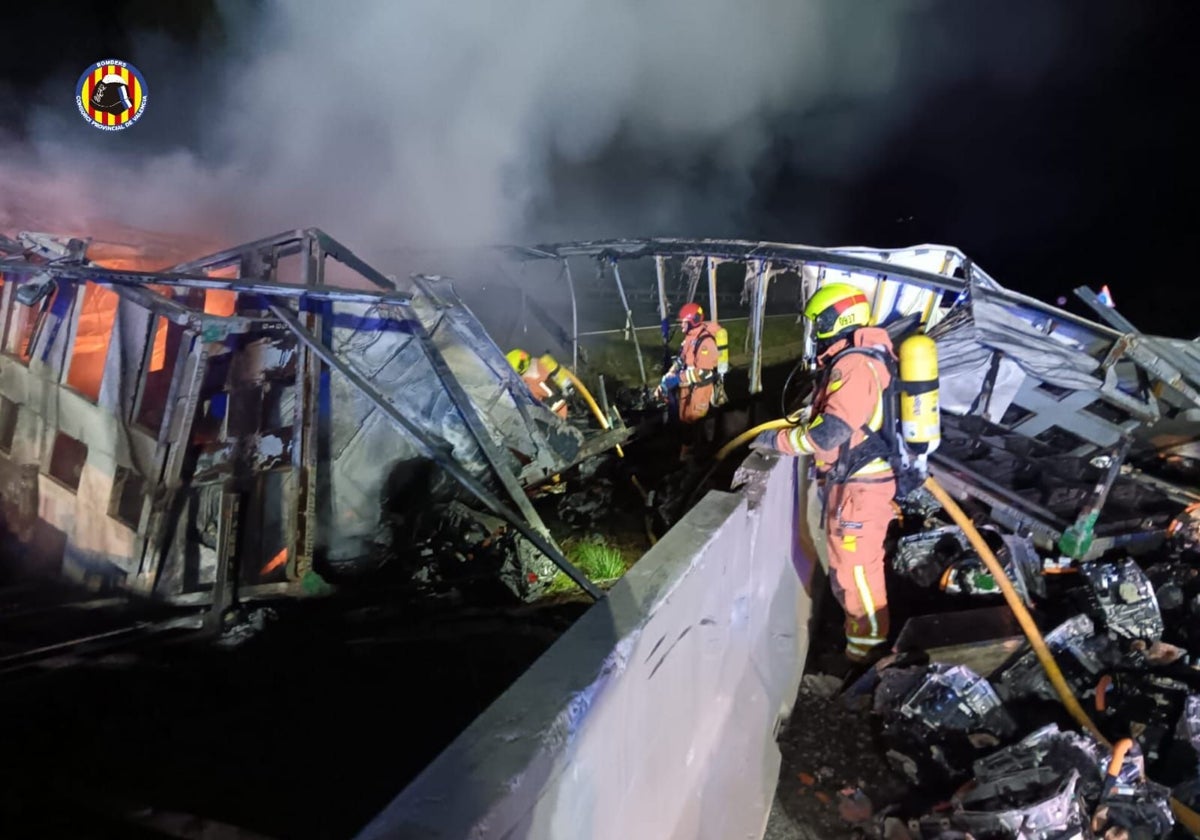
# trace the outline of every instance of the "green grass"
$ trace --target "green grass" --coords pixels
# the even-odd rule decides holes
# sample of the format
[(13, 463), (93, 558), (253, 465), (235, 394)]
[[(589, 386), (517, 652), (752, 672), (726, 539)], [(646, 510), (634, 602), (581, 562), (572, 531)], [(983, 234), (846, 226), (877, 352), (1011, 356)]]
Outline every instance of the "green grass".
[[(587, 355), (589, 373), (597, 373), (632, 384), (640, 380), (636, 351), (633, 342), (618, 334), (581, 338), (581, 345)], [(762, 363), (768, 365), (799, 357), (803, 347), (803, 335), (795, 314), (767, 316), (764, 321)], [(637, 338), (642, 350), (648, 382), (656, 384), (660, 374), (663, 351), (660, 328), (656, 327), (637, 328)], [(730, 364), (733, 368), (748, 367), (752, 354), (744, 349), (749, 321), (735, 321), (726, 326), (729, 336)], [(671, 341), (671, 355), (677, 354), (681, 338), (676, 332)]]
[(625, 564), (623, 556), (619, 549), (600, 542), (581, 542), (574, 547), (572, 559), (592, 581), (608, 581), (619, 577), (625, 573)]
[[(610, 582), (624, 575), (629, 565), (621, 549), (594, 538), (563, 545), (567, 557), (588, 579), (595, 583)], [(556, 575), (547, 591), (550, 594), (577, 591), (578, 587), (566, 574), (560, 571)]]

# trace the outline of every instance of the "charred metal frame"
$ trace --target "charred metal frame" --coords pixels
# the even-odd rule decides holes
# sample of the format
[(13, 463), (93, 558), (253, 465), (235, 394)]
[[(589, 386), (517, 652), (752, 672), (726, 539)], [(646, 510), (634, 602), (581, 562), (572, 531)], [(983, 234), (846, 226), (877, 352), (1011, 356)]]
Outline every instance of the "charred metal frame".
[[(148, 332), (139, 361), (122, 360), (122, 373), (131, 370), (140, 382), (160, 318), (180, 330), (162, 416), (152, 447), (132, 444), (128, 457), (141, 464), (153, 502), (144, 505), (133, 535), (136, 589), (152, 594), (160, 589), (160, 575), (172, 540), (185, 485), (185, 460), (210, 356), (228, 336), (278, 327), (295, 336), (295, 399), (291, 421), (290, 456), (286, 468), (295, 484), (288, 498), (293, 528), (287, 538), (287, 584), (238, 585), (238, 507), (245, 488), (244, 478), (221, 481), (215, 576), (210, 590), (161, 593), (179, 603), (211, 603), (210, 619), (218, 626), (224, 610), (236, 600), (300, 591), (313, 563), (317, 531), (330, 520), (329, 495), (321, 486), (329, 480), (318, 465), (330, 435), (328, 409), (320, 408), (330, 369), (338, 371), (488, 509), (511, 525), (594, 598), (602, 594), (563, 557), (484, 424), (477, 410), (412, 307), (413, 298), (322, 231), (311, 229), (286, 232), (156, 272), (108, 269), (87, 262), (82, 248), (70, 253), (38, 253), (39, 262), (31, 262), (27, 240), (1, 242), (0, 272), (9, 278), (5, 297), (15, 295), (20, 278), (40, 280), (69, 293), (87, 281), (114, 289), (121, 299), (146, 311), (139, 321)], [(334, 302), (390, 307), (398, 311), (495, 476), (522, 515), (514, 514), (456, 460), (449, 448), (429, 439), (329, 346), (327, 316)], [(149, 286), (195, 291), (217, 290), (237, 293), (239, 304), (233, 316), (216, 316), (197, 311), (194, 298), (186, 303)], [(380, 289), (376, 292), (327, 286), (324, 260), (330, 256)], [(596, 454), (626, 439), (628, 430), (617, 430), (590, 440), (580, 457)], [(423, 277), (412, 282), (455, 325), (455, 305), (440, 298)], [(55, 339), (40, 332), (52, 294), (45, 299), (30, 343), (31, 354)], [(118, 420), (121, 425), (133, 424), (146, 388), (139, 386)], [(282, 259), (299, 257), (299, 283), (277, 280)], [(526, 392), (506, 365), (498, 373), (513, 394)], [(74, 303), (67, 308), (68, 329), (75, 335)], [(516, 408), (528, 419), (528, 409), (517, 399)], [(232, 268), (237, 277), (212, 276)], [(548, 449), (529, 423), (536, 444)], [(63, 325), (61, 317), (52, 323), (52, 334)], [(65, 368), (54, 383), (63, 388)], [(117, 318), (124, 319), (124, 304), (119, 302)], [(544, 474), (571, 466), (561, 462)], [(68, 357), (73, 340), (63, 350)]]
[(625, 325), (633, 342), (643, 386), (647, 384), (647, 376), (642, 352), (637, 336), (637, 328), (634, 323), (631, 309), (625, 292), (625, 288), (621, 278), (619, 263), (614, 259), (611, 263), (615, 282), (625, 314)]
[[(271, 301), (271, 311), (318, 357), (349, 380), (369, 399), (395, 423), (421, 444), (428, 456), (452, 476), (493, 514), (503, 519), (519, 531), (576, 583), (594, 598), (599, 599), (603, 595), (552, 543), (547, 531), (520, 488), (498, 459), (491, 462), (497, 473), (507, 480), (505, 486), (515, 497), (523, 500), (522, 512), (533, 520), (529, 525), (513, 514), (448, 453), (405, 416), (347, 362), (303, 327), (292, 312), (278, 302)], [(474, 434), (488, 441), (489, 460), (495, 457), (494, 446), (465, 394), (460, 390), (460, 397), (468, 407), (462, 410)], [(445, 377), (457, 385), (452, 372), (442, 359)]]
[[(1047, 331), (1068, 327), (1081, 336), (1080, 342), (1108, 349), (1110, 357), (1101, 366), (1106, 370), (1124, 356), (1151, 375), (1178, 391), (1188, 406), (1200, 403), (1200, 357), (1194, 360), (1165, 340), (1142, 335), (1116, 313), (1089, 297), (1086, 290), (1076, 292), (1099, 312), (1107, 323), (1094, 322), (1026, 295), (1003, 288), (957, 249), (930, 245), (928, 249), (946, 252), (939, 274), (864, 255), (869, 249), (823, 249), (796, 245), (735, 240), (617, 239), (505, 248), (504, 252), (520, 260), (588, 258), (618, 266), (620, 261), (653, 258), (659, 266), (669, 259), (704, 259), (708, 274), (711, 317), (717, 319), (716, 267), (720, 262), (734, 261), (758, 268), (748, 280), (752, 297), (751, 328), (754, 356), (750, 373), (752, 394), (761, 388), (761, 305), (767, 297), (762, 287), (773, 270), (843, 270), (875, 275), (879, 283), (898, 282), (943, 294), (968, 295), (1024, 310), (1041, 319)], [(1154, 399), (1139, 399), (1119, 390), (1110, 381), (1096, 396), (1143, 420), (1161, 416)], [(927, 322), (934, 309), (936, 297), (928, 299), (922, 319)], [(949, 275), (956, 257), (962, 277)], [(1113, 427), (1113, 441), (1124, 430)], [(1112, 444), (1109, 439), (1098, 443), (1099, 447)], [(1074, 410), (1074, 406), (1064, 406), (1062, 413)], [(622, 287), (622, 302), (629, 311)]]
[[(554, 244), (505, 250), (520, 260), (588, 258), (614, 267), (629, 328), (633, 322), (618, 274), (621, 260), (654, 259), (660, 315), (666, 312), (664, 277), (668, 260), (701, 260), (707, 274), (710, 317), (718, 320), (716, 270), (720, 262), (738, 262), (746, 266), (745, 293), (749, 299), (750, 393), (761, 391), (762, 340), (767, 286), (772, 275), (785, 270), (800, 273), (807, 295), (826, 280), (826, 272), (852, 272), (857, 279), (875, 278), (874, 317), (880, 316), (882, 290), (889, 285), (896, 302), (906, 285), (929, 292), (918, 300), (921, 322), (929, 325), (948, 298), (986, 301), (1002, 305), (1045, 334), (1063, 333), (1071, 344), (1099, 362), (1100, 388), (1058, 394), (1038, 387), (1038, 379), (1027, 376), (1013, 404), (1025, 413), (1012, 422), (998, 419), (994, 426), (1030, 438), (1062, 429), (1081, 439), (1070, 455), (1087, 458), (1144, 425), (1183, 411), (1193, 418), (1200, 413), (1200, 347), (1195, 343), (1144, 335), (1086, 288), (1075, 291), (1097, 314), (1102, 322), (1092, 321), (1026, 295), (1005, 289), (957, 249), (929, 245), (906, 251), (944, 251), (938, 272), (914, 268), (888, 259), (896, 252), (854, 248), (825, 249), (785, 244), (733, 240), (619, 239)], [(1052, 547), (1068, 523), (938, 452), (933, 459), (933, 468), (959, 498), (971, 496), (993, 508), (993, 514), (1016, 530), (1034, 534), (1042, 545)], [(1137, 533), (1097, 540), (1092, 553), (1121, 545), (1136, 549), (1161, 539), (1162, 532), (1149, 527)], [(1127, 469), (1126, 476), (1173, 499), (1189, 499), (1196, 494), (1162, 479)], [(1120, 384), (1115, 367), (1120, 361), (1133, 366), (1142, 385), (1135, 390)], [(1166, 387), (1153, 394), (1150, 385), (1156, 381)], [(687, 296), (694, 299), (696, 283), (690, 283)], [(1104, 403), (1110, 410), (1097, 411)]]
[[(145, 537), (160, 533), (181, 488), (185, 451), (176, 442), (185, 439), (199, 402), (207, 361), (228, 335), (279, 328), (296, 336), (296, 396), (289, 467), (296, 489), (293, 531), (288, 548), (288, 578), (294, 582), (311, 570), (315, 534), (330, 517), (318, 462), (330, 433), (320, 407), (329, 370), (351, 370), (331, 347), (329, 313), (334, 302), (386, 307), (401, 314), (492, 473), (524, 516), (524, 527), (554, 550), (521, 485), (545, 479), (545, 465), (513, 474), (460, 383), (414, 309), (414, 297), (320, 230), (292, 230), (159, 272), (106, 269), (85, 263), (80, 247), (47, 245), (32, 262), (13, 240), (0, 240), (0, 251), (19, 255), (0, 260), (0, 272), (40, 283), (52, 293), (42, 304), (43, 320), (56, 286), (60, 294), (73, 295), (69, 285), (90, 281), (110, 287), (148, 313), (144, 329), (153, 330), (160, 317), (180, 330), (178, 355), (167, 393), (165, 414), (151, 444), (129, 444), (135, 463), (148, 463), (161, 492), (153, 505), (144, 505), (137, 532), (141, 586), (152, 591), (157, 584), (163, 547)], [(573, 363), (579, 362), (578, 304), (570, 259), (584, 257), (612, 270), (630, 338), (634, 341), (642, 386), (647, 384), (646, 367), (620, 265), (623, 260), (654, 258), (659, 319), (667, 320), (666, 260), (700, 261), (707, 276), (710, 318), (718, 319), (717, 266), (736, 261), (747, 267), (745, 290), (750, 302), (751, 393), (761, 390), (763, 324), (769, 279), (783, 270), (799, 273), (807, 288), (824, 281), (827, 272), (851, 272), (876, 282), (876, 315), (885, 284), (916, 287), (930, 293), (921, 299), (922, 321), (931, 322), (939, 300), (949, 295), (998, 303), (1014, 309), (1045, 333), (1062, 331), (1074, 345), (1096, 358), (1106, 379), (1102, 387), (1061, 397), (1026, 389), (1015, 403), (1031, 415), (1000, 427), (1029, 437), (1056, 427), (1079, 433), (1085, 442), (1073, 454), (1081, 457), (1142, 423), (1200, 405), (1200, 354), (1174, 341), (1145, 336), (1085, 291), (1080, 293), (1106, 323), (1096, 323), (1003, 288), (956, 249), (928, 245), (922, 249), (943, 254), (940, 273), (889, 261), (890, 252), (861, 249), (821, 249), (783, 244), (717, 240), (644, 239), (585, 242), (502, 250), (520, 260), (553, 260), (561, 264), (571, 301), (571, 344)], [(235, 292), (248, 303), (228, 318), (203, 314), (192, 304), (157, 293), (152, 284), (193, 291), (220, 290)], [(428, 277), (416, 276), (411, 287), (436, 308), (440, 322), (461, 333), (461, 303), (441, 300)], [(329, 287), (325, 278), (325, 258), (332, 257), (379, 289), (371, 291)], [(1043, 511), (1024, 510), (1011, 518), (1047, 536), (1062, 527)], [(1134, 393), (1118, 388), (1116, 368), (1120, 362), (1134, 366), (1147, 385)], [(37, 353), (55, 342), (62, 318), (45, 331), (35, 324), (30, 351)], [(624, 432), (612, 432), (589, 440), (578, 458), (619, 442)], [(279, 280), (280, 260), (299, 257), (298, 283)], [(1086, 409), (1101, 400), (1129, 415), (1116, 422)], [(493, 370), (515, 396), (523, 384), (499, 361)], [(385, 397), (354, 382), (359, 391), (395, 422), (395, 408), (383, 408)], [(129, 423), (137, 416), (144, 391), (141, 387), (122, 408)], [(550, 448), (547, 439), (527, 423), (536, 446)], [(1020, 508), (995, 492), (992, 505)], [(1166, 385), (1161, 396), (1150, 392), (1151, 379)], [(515, 407), (528, 422), (530, 409), (518, 399)], [(212, 276), (232, 266), (237, 278)], [(983, 479), (970, 485), (978, 493), (988, 492)], [(9, 329), (7, 312), (0, 339)]]

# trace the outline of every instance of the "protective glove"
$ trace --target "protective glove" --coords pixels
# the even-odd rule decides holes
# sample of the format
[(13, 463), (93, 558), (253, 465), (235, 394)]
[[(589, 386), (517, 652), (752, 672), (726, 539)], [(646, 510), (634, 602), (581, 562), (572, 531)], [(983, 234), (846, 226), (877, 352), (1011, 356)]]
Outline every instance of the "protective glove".
[(787, 419), (795, 425), (807, 425), (811, 418), (812, 405), (806, 405), (788, 415)]
[(776, 445), (778, 430), (768, 430), (759, 433), (752, 441), (750, 445), (750, 450), (778, 451)]
[(668, 373), (662, 377), (660, 386), (663, 391), (668, 391), (678, 387), (680, 383), (679, 375), (672, 373)]

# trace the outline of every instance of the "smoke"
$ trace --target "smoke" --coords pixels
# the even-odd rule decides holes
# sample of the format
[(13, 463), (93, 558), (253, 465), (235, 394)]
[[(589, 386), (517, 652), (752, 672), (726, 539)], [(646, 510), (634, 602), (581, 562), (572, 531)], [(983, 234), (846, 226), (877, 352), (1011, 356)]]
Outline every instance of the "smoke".
[[(800, 164), (836, 181), (869, 163), (912, 97), (896, 90), (914, 77), (900, 65), (914, 25), (927, 3), (846, 3), (841, 0), (561, 0), (550, 2), (471, 0), (367, 0), (347, 5), (273, 1), (250, 12), (226, 8), (221, 28), (228, 36), (218, 51), (186, 60), (161, 36), (139, 38), (132, 60), (146, 75), (152, 98), (142, 121), (124, 132), (98, 132), (83, 123), (64, 94), (82, 68), (69, 68), (43, 92), (22, 147), (7, 145), (0, 169), (0, 225), (30, 217), (70, 227), (94, 218), (236, 241), (313, 224), (368, 252), (407, 244), (424, 246), (603, 235), (744, 235), (742, 216), (756, 189), (757, 168), (770, 156), (782, 126), (788, 126)], [(933, 83), (937, 74), (921, 71), (917, 84)]]

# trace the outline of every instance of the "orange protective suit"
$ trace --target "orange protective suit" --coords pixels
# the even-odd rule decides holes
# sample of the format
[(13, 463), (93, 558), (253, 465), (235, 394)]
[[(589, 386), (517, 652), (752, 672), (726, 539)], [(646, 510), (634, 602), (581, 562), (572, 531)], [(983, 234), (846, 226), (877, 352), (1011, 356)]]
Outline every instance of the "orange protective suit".
[(814, 397), (810, 423), (778, 432), (774, 448), (787, 455), (811, 454), (822, 482), (828, 552), (832, 590), (845, 612), (846, 654), (849, 659), (863, 659), (871, 648), (887, 640), (889, 628), (884, 543), (890, 522), (895, 518), (895, 476), (886, 458), (875, 458), (838, 483), (829, 475), (840, 459), (867, 440), (864, 427), (878, 432), (883, 423), (883, 395), (892, 378), (885, 364), (864, 353), (843, 353), (850, 347), (879, 347), (895, 355), (886, 330), (866, 326), (831, 346), (818, 360), (827, 372)]
[(555, 382), (552, 375), (554, 371), (548, 368), (546, 362), (539, 358), (532, 358), (526, 371), (522, 375), (523, 380), (535, 397), (562, 419), (567, 419), (568, 413), (568, 404), (563, 392)]
[(718, 364), (718, 346), (715, 338), (719, 325), (713, 321), (699, 323), (684, 335), (680, 353), (666, 375), (679, 378), (678, 402), (679, 418), (683, 423), (695, 423), (707, 416), (713, 398)]

